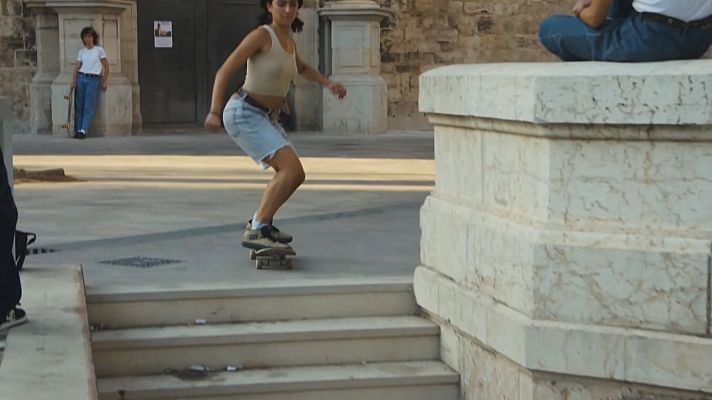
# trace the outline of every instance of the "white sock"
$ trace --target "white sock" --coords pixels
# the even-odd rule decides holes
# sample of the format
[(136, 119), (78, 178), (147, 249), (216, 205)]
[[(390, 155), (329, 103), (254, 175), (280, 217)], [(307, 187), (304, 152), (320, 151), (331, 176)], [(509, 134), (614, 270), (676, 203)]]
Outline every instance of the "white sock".
[(258, 230), (263, 226), (267, 225), (267, 224), (260, 222), (262, 221), (257, 220), (256, 213), (253, 215), (252, 224), (252, 229), (254, 230)]

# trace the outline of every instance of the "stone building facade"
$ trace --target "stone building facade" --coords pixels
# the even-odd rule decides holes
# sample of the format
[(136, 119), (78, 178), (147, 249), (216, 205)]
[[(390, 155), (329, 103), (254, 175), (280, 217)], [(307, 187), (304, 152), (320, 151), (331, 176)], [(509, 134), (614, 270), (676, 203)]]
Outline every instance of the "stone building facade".
[(418, 112), (418, 78), (421, 73), (438, 66), (466, 63), (537, 61), (549, 61), (553, 59), (538, 42), (538, 24), (545, 16), (555, 13), (567, 13), (572, 3), (566, 0), (507, 0), (495, 1), (473, 0), (380, 0), (381, 6), (392, 9), (396, 18), (382, 31), (381, 49), (382, 61), (381, 74), (388, 83), (389, 95), (389, 125), (390, 129), (407, 128), (419, 128), (428, 126), (424, 116)]
[[(385, 79), (388, 89), (388, 129), (431, 129), (425, 118), (418, 110), (418, 78), (421, 73), (438, 66), (456, 63), (539, 61), (553, 60), (537, 42), (538, 23), (544, 16), (557, 12), (567, 12), (570, 6), (568, 0), (503, 0), (494, 2), (478, 0), (376, 0), (383, 8), (392, 11), (393, 17), (381, 23), (381, 76)], [(32, 8), (27, 7), (22, 0), (0, 0), (0, 95), (11, 96), (16, 119), (16, 132), (30, 131), (30, 83), (36, 71), (37, 59), (35, 40), (36, 21)], [(313, 2), (306, 2), (305, 8), (314, 10), (319, 7)]]
[(31, 10), (23, 5), (22, 0), (0, 0), (0, 96), (8, 96), (12, 101), (12, 107), (15, 118), (15, 131), (25, 131), (29, 128), (30, 110), (30, 83), (36, 71), (35, 24), (34, 16)]

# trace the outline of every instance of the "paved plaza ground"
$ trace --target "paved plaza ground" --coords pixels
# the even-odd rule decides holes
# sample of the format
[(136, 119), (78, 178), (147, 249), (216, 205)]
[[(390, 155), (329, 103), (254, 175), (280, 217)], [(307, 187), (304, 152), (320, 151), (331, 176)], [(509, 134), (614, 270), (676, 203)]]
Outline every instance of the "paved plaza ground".
[[(279, 213), (275, 223), (281, 229), (294, 235), (298, 261), (294, 271), (257, 271), (239, 243), (244, 222), (252, 215), (271, 172), (264, 172), (225, 135), (185, 131), (116, 138), (93, 138), (83, 141), (31, 135), (15, 135), (15, 167), (30, 171), (61, 168), (76, 181), (16, 182), (16, 198), (20, 214), (18, 228), (38, 233), (36, 248), (54, 252), (29, 256), (27, 274), (32, 274), (32, 265), (82, 264), (87, 290), (110, 287), (168, 288), (239, 284), (277, 279), (376, 276), (409, 276), (419, 260), (419, 208), (434, 184), (433, 132), (393, 132), (382, 135), (341, 136), (299, 131), (291, 135), (307, 172), (307, 181)], [(149, 268), (126, 265), (131, 257)], [(152, 266), (145, 261), (154, 260), (160, 265)]]

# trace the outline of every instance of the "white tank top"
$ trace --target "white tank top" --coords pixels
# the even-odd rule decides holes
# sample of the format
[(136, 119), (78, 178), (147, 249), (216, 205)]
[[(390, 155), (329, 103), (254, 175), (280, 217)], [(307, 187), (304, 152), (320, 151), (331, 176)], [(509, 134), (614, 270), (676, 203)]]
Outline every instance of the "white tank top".
[(634, 0), (633, 7), (637, 12), (647, 12), (661, 14), (679, 19), (687, 22), (702, 19), (708, 16), (712, 15), (712, 0)]

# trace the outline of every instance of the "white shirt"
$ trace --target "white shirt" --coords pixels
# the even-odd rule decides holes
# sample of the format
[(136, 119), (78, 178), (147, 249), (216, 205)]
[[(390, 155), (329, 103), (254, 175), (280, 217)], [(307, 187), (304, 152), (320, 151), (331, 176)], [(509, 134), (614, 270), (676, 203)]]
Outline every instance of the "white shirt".
[(91, 74), (101, 75), (103, 68), (101, 60), (107, 58), (107, 54), (103, 48), (99, 46), (95, 46), (90, 49), (85, 47), (79, 50), (77, 61), (82, 63), (79, 72)]
[(634, 0), (633, 7), (637, 12), (647, 12), (661, 14), (679, 19), (688, 22), (702, 19), (708, 16), (712, 15), (712, 0)]

